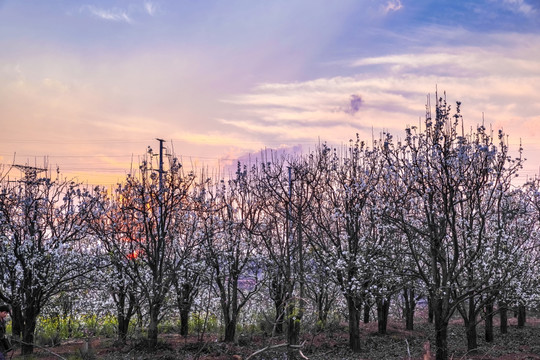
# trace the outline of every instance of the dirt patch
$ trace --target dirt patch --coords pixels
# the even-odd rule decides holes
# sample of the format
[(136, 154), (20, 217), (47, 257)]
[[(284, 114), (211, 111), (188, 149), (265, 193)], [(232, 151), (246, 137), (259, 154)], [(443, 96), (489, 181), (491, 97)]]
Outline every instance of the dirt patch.
[[(208, 336), (202, 341), (198, 341), (196, 336), (183, 337), (176, 334), (162, 334), (160, 338), (160, 344), (156, 350), (151, 351), (144, 346), (144, 340), (130, 339), (126, 345), (118, 344), (113, 339), (95, 338), (88, 342), (81, 339), (65, 341), (59, 346), (35, 349), (34, 357), (41, 360), (76, 359), (133, 360), (167, 360), (171, 359), (200, 360), (241, 360), (262, 349), (268, 349), (251, 360), (272, 359), (286, 359), (287, 348), (279, 345), (285, 343), (284, 337), (271, 338), (255, 334), (240, 334), (236, 343), (232, 344), (221, 342), (218, 335)], [(424, 346), (430, 342), (432, 355), (435, 351), (432, 325), (424, 321), (415, 324), (415, 331), (406, 331), (402, 323), (390, 321), (387, 335), (377, 335), (377, 324), (373, 323), (362, 325), (361, 337), (362, 351), (358, 354), (352, 353), (348, 347), (348, 336), (345, 326), (335, 331), (312, 334), (304, 334), (302, 338), (302, 354), (311, 360), (333, 360), (362, 359), (366, 360), (403, 359), (418, 360), (422, 359)], [(499, 329), (495, 328), (495, 341), (487, 344), (482, 337), (484, 330), (482, 326), (478, 327), (478, 341), (479, 347), (474, 354), (467, 351), (463, 325), (458, 321), (453, 322), (449, 329), (449, 349), (451, 359), (514, 360), (540, 360), (540, 319), (529, 319), (525, 328), (518, 328), (512, 320), (507, 334), (500, 334)], [(17, 350), (12, 359), (23, 359)]]

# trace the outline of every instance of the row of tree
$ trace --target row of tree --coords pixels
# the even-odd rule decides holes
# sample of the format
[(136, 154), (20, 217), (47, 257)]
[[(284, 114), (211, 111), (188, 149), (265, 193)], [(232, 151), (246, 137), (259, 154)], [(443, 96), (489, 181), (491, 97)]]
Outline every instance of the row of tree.
[(145, 162), (112, 192), (100, 187), (90, 189), (62, 178), (38, 177), (29, 170), (21, 181), (9, 181), (9, 168), (3, 168), (0, 187), (0, 300), (12, 305), (13, 334), (21, 339), (23, 354), (32, 354), (37, 318), (57, 297), (90, 289), (106, 292), (115, 307), (119, 338), (125, 341), (132, 318), (142, 309), (148, 318), (147, 338), (151, 346), (157, 343), (159, 324), (173, 299), (179, 314), (182, 334), (187, 335), (189, 318), (194, 302), (202, 300), (202, 289), (210, 289), (221, 313), (225, 341), (235, 341), (238, 321), (256, 294), (267, 293), (273, 305), (273, 334), (286, 333), (289, 345), (298, 345), (302, 321), (308, 308), (314, 313), (322, 329), (334, 305), (345, 304), (351, 350), (361, 352), (360, 327), (362, 310), (375, 306), (380, 333), (385, 333), (392, 298), (403, 300), (407, 329), (412, 329), (416, 304), (421, 298), (428, 301), (434, 324), (437, 360), (448, 359), (447, 329), (452, 316), (458, 312), (464, 320), (469, 350), (476, 349), (478, 320), (485, 320), (487, 341), (493, 341), (493, 315), (500, 313), (503, 333), (508, 309), (535, 305), (539, 299), (539, 236), (540, 204), (539, 181), (535, 179), (517, 187), (512, 184), (522, 165), (521, 148), (512, 157), (505, 133), (493, 132), (482, 125), (465, 132), (458, 102), (453, 115), (444, 98), (437, 98), (434, 117), (429, 106), (422, 127), (407, 127), (404, 138), (396, 142), (387, 132), (369, 146), (358, 138), (340, 149), (321, 144), (310, 154), (278, 156), (269, 151), (251, 164), (239, 164), (236, 173), (225, 179), (210, 176), (206, 171), (185, 173), (178, 159), (170, 157), (165, 165), (161, 151), (157, 163), (151, 150)]

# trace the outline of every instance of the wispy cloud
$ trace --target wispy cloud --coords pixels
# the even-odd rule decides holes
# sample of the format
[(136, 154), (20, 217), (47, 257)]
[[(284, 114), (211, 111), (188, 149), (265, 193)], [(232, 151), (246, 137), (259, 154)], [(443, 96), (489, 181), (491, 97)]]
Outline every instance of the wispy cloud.
[(503, 4), (504, 4), (513, 11), (519, 13), (523, 14), (527, 16), (532, 16), (537, 14), (538, 12), (534, 7), (529, 4), (524, 0), (503, 0)]
[(151, 16), (152, 16), (156, 13), (157, 9), (157, 5), (155, 3), (148, 1), (144, 3), (144, 8), (147, 14)]
[(346, 77), (335, 77), (321, 78), (305, 82), (261, 84), (249, 93), (230, 98), (228, 102), (241, 108), (244, 113), (237, 112), (234, 119), (220, 120), (228, 125), (258, 134), (260, 138), (271, 138), (287, 139), (291, 135), (297, 139), (322, 136), (327, 140), (346, 139), (356, 132), (360, 133), (362, 138), (370, 138), (372, 126), (376, 133), (382, 128), (399, 136), (407, 124), (415, 123), (423, 114), (426, 94), (435, 91), (436, 86), (449, 94), (449, 103), (459, 99), (464, 104), (462, 110), (467, 124), (473, 125), (481, 120), (481, 114), (485, 112), (487, 121), (495, 128), (502, 128), (516, 141), (526, 125), (531, 128), (521, 140), (529, 142), (540, 131), (532, 125), (539, 121), (540, 106), (533, 98), (540, 90), (540, 69), (536, 60), (540, 55), (539, 51), (527, 45), (538, 40), (538, 36), (530, 35), (521, 42), (509, 37), (493, 35), (484, 39), (494, 45), (487, 47), (468, 46), (449, 48), (430, 47), (426, 52), (363, 58), (353, 62), (359, 73)]
[(95, 6), (91, 5), (85, 5), (81, 7), (81, 12), (88, 12), (94, 16), (101, 19), (109, 21), (131, 23), (132, 19), (127, 11), (120, 9), (116, 8), (108, 9), (99, 8)]
[(387, 13), (391, 12), (392, 11), (397, 11), (403, 8), (403, 6), (401, 2), (401, 0), (391, 0), (387, 2), (384, 8), (384, 12)]

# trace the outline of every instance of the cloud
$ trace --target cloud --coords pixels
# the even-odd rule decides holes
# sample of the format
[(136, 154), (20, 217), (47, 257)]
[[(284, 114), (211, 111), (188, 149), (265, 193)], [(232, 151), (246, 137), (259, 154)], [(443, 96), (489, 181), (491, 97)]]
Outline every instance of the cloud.
[(144, 8), (147, 14), (151, 16), (152, 16), (156, 13), (157, 9), (157, 5), (155, 3), (151, 2), (145, 2), (144, 4)]
[[(524, 143), (535, 143), (534, 131), (526, 130), (526, 125), (533, 130), (540, 113), (540, 106), (534, 96), (540, 92), (540, 68), (537, 60), (540, 56), (540, 49), (529, 45), (540, 41), (538, 35), (494, 34), (482, 36), (481, 42), (490, 46), (464, 46), (444, 47), (432, 46), (417, 52), (376, 57), (365, 57), (351, 62), (353, 74), (349, 76), (323, 77), (302, 82), (264, 83), (254, 88), (248, 93), (229, 98), (228, 103), (240, 110), (233, 117), (221, 119), (222, 123), (247, 132), (249, 137), (260, 138), (264, 142), (278, 139), (287, 144), (298, 142), (306, 145), (309, 139), (321, 138), (330, 142), (345, 141), (359, 132), (361, 139), (370, 139), (373, 132), (388, 131), (399, 137), (407, 125), (416, 125), (425, 113), (426, 96), (431, 93), (433, 105), (433, 94), (438, 87), (440, 97), (447, 92), (449, 105), (460, 100), (466, 127), (473, 127), (481, 121), (484, 113), (486, 123), (493, 124), (494, 129), (502, 128), (509, 136), (513, 147), (521, 138)], [(540, 158), (538, 149), (530, 148), (538, 154), (529, 157)]]
[(510, 9), (515, 12), (523, 14), (527, 16), (533, 16), (537, 14), (537, 10), (532, 6), (529, 4), (524, 0), (503, 0), (503, 4), (504, 4)]
[(127, 11), (118, 8), (106, 9), (99, 8), (92, 5), (85, 5), (81, 7), (81, 12), (88, 12), (94, 16), (103, 20), (111, 21), (116, 22), (122, 22), (131, 23), (132, 20)]
[(384, 8), (384, 12), (387, 13), (391, 12), (392, 11), (398, 11), (403, 8), (403, 6), (401, 2), (401, 0), (391, 0), (387, 2)]

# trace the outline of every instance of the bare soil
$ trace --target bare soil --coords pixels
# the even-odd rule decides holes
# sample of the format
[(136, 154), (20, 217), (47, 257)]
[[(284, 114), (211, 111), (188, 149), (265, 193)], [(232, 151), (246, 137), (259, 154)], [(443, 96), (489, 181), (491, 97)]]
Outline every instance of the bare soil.
[[(201, 343), (195, 335), (185, 337), (175, 334), (162, 334), (158, 349), (150, 350), (144, 345), (144, 341), (133, 339), (124, 345), (117, 344), (114, 339), (94, 338), (87, 345), (85, 340), (77, 339), (62, 342), (60, 346), (35, 349), (33, 359), (48, 360), (66, 359), (71, 360), (81, 359), (128, 360), (170, 360), (175, 359), (196, 360), (245, 360), (257, 351), (268, 348), (249, 360), (274, 359), (287, 359), (287, 347), (278, 345), (286, 343), (283, 338), (271, 338), (253, 334), (240, 334), (236, 343), (230, 344), (221, 342), (218, 336), (207, 336)], [(362, 325), (362, 351), (358, 354), (352, 353), (348, 347), (348, 335), (345, 327), (331, 331), (313, 334), (303, 334), (301, 354), (311, 360), (362, 360), (401, 359), (422, 360), (426, 348), (430, 347), (432, 356), (434, 353), (434, 335), (432, 325), (422, 321), (415, 324), (415, 331), (405, 331), (402, 322), (389, 322), (387, 335), (377, 335), (377, 323)], [(462, 322), (456, 321), (450, 325), (449, 340), (451, 359), (492, 360), (509, 360), (540, 359), (540, 319), (528, 319), (525, 328), (518, 328), (515, 323), (515, 319), (511, 319), (508, 334), (500, 334), (499, 328), (495, 328), (495, 342), (487, 343), (483, 340), (484, 326), (478, 326), (478, 349), (472, 353), (468, 351)], [(8, 359), (24, 359), (17, 351), (8, 355)], [(297, 359), (303, 358), (298, 354)]]

